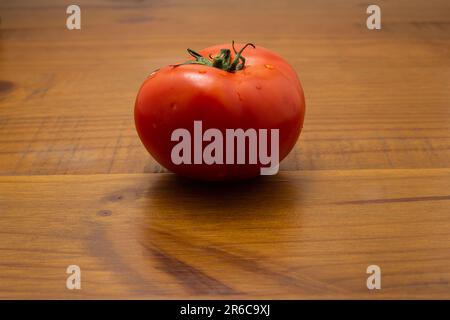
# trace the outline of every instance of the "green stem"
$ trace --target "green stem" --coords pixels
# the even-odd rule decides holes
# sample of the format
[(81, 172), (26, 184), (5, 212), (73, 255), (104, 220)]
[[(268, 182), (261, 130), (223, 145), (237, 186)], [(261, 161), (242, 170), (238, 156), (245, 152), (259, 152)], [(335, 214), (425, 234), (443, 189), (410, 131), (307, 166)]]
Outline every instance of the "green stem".
[(220, 49), (219, 53), (213, 58), (210, 54), (209, 58), (207, 57), (203, 57), (202, 55), (191, 49), (187, 49), (188, 53), (196, 60), (190, 60), (176, 66), (191, 64), (196, 64), (203, 65), (220, 69), (229, 72), (233, 72), (241, 70), (245, 67), (245, 59), (242, 55), (243, 51), (249, 46), (256, 48), (252, 43), (247, 43), (241, 50), (237, 51), (234, 45), (234, 41), (232, 41), (232, 47), (235, 55), (233, 60), (231, 62), (231, 50), (227, 49)]

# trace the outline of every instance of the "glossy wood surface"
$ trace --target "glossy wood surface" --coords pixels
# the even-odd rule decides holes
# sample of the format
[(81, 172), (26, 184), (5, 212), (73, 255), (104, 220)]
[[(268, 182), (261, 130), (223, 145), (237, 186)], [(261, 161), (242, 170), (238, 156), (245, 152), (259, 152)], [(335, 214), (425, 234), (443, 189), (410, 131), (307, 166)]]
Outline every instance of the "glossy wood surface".
[[(450, 1), (381, 1), (382, 30), (370, 31), (365, 27), (367, 3), (359, 1), (180, 1), (81, 1), (82, 30), (66, 30), (66, 3), (58, 1), (5, 1), (0, 2), (0, 298), (443, 298), (450, 298), (450, 109)], [(303, 133), (291, 155), (282, 163), (280, 175), (237, 184), (214, 185), (189, 182), (164, 171), (146, 152), (135, 133), (132, 108), (139, 85), (151, 71), (184, 58), (187, 46), (196, 49), (233, 40), (269, 47), (287, 59), (298, 72), (306, 94), (307, 110)], [(72, 263), (82, 267), (82, 290), (66, 290), (66, 267)], [(382, 289), (371, 293), (366, 286), (366, 268), (375, 263), (382, 269)]]

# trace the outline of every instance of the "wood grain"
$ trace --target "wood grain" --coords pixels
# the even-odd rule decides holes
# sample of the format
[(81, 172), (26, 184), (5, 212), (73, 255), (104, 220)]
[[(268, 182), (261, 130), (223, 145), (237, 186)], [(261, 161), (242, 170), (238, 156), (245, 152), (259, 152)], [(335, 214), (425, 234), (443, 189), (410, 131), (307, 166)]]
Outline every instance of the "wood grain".
[[(450, 298), (450, 110), (450, 2), (445, 0), (421, 1), (377, 1), (382, 10), (382, 31), (368, 31), (365, 25), (367, 3), (360, 1), (236, 0), (224, 1), (189, 0), (113, 1), (103, 0), (77, 1), (82, 11), (82, 31), (68, 31), (65, 26), (67, 3), (49, 0), (30, 1), (2, 0), (0, 10), (0, 298), (366, 298)], [(297, 71), (305, 89), (307, 104), (304, 132), (292, 153), (282, 164), (280, 175), (237, 184), (201, 184), (184, 180), (165, 172), (146, 152), (135, 133), (132, 108), (139, 85), (152, 70), (182, 59), (188, 46), (196, 49), (233, 40), (250, 41), (278, 52), (290, 62)], [(381, 265), (382, 289), (371, 293), (366, 287), (366, 267), (372, 264)], [(82, 268), (82, 290), (66, 290), (66, 267), (74, 263)]]
[[(286, 173), (237, 185), (207, 185), (180, 179), (171, 174), (138, 174), (8, 177), (0, 177), (0, 255), (0, 297), (71, 298), (171, 298), (313, 298), (450, 298), (450, 242), (448, 205), (450, 200), (450, 169), (408, 170), (303, 171)], [(382, 291), (370, 293), (366, 287), (366, 267), (377, 263), (382, 269)], [(69, 264), (79, 265), (82, 271), (82, 290), (70, 291), (65, 288), (66, 269)]]

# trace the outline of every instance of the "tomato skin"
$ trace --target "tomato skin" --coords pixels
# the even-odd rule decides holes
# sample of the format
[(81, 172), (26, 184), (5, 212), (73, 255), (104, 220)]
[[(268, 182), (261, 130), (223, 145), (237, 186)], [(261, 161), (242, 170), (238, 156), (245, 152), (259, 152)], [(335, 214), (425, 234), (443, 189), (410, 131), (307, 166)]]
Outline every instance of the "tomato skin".
[[(136, 98), (135, 109), (135, 121), (137, 132), (145, 147), (160, 164), (171, 171), (187, 177), (203, 180), (231, 180), (252, 178), (260, 174), (260, 164), (185, 164), (175, 165), (171, 159), (171, 150), (179, 142), (171, 141), (171, 133), (178, 128), (185, 128), (194, 136), (193, 127), (194, 121), (202, 120), (203, 132), (210, 128), (218, 128), (225, 137), (225, 129), (279, 129), (279, 161), (285, 158), (297, 141), (303, 125), (305, 109), (304, 93), (299, 80), (294, 70), (283, 58), (268, 50), (258, 46), (256, 49), (248, 48), (243, 55), (246, 61), (244, 69), (233, 73), (212, 67), (194, 64), (164, 67), (151, 74), (143, 83)], [(223, 44), (207, 48), (199, 52), (204, 56), (215, 55), (223, 48), (231, 49), (230, 45)], [(239, 49), (243, 44), (236, 44)]]

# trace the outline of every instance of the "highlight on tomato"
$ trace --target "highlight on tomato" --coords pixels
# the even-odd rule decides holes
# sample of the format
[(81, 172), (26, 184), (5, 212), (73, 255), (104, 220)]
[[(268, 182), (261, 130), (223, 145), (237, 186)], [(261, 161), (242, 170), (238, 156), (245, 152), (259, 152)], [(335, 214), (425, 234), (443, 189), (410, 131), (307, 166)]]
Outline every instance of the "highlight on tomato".
[(163, 166), (173, 172), (193, 179), (217, 181), (246, 179), (262, 175), (275, 174), (278, 170), (278, 163), (285, 158), (295, 145), (303, 126), (305, 110), (305, 101), (303, 89), (295, 71), (286, 60), (270, 50), (249, 43), (244, 45), (231, 43), (209, 47), (198, 52), (188, 49), (190, 58), (185, 62), (164, 67), (153, 72), (143, 83), (136, 98), (134, 115), (137, 132), (148, 152)]

